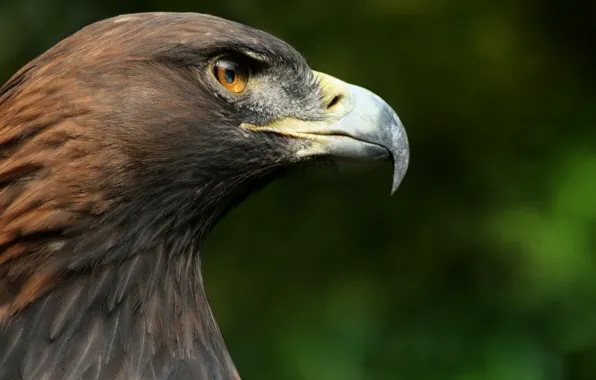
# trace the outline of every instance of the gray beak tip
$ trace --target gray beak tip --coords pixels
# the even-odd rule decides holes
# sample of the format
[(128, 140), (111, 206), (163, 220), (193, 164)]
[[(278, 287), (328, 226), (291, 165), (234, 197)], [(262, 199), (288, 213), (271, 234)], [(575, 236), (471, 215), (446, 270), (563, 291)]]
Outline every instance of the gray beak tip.
[(390, 196), (393, 196), (399, 186), (400, 182), (398, 179), (396, 182), (395, 177), (391, 189)]
[(390, 196), (394, 194), (402, 182), (408, 167), (408, 162), (409, 160), (407, 156), (404, 159), (403, 155), (402, 157), (393, 157), (394, 166), (392, 186)]
[(391, 130), (392, 132), (389, 147), (391, 158), (393, 162), (393, 176), (392, 187), (390, 195), (393, 195), (402, 182), (408, 169), (410, 154), (409, 143), (405, 128), (395, 113), (392, 114), (393, 123), (388, 123), (394, 126)]

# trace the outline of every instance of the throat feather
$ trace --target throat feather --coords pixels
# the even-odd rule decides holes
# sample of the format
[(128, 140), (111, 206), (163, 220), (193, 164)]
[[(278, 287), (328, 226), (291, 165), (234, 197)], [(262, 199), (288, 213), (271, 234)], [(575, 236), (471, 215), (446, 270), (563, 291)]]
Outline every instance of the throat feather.
[(89, 373), (99, 374), (99, 378), (134, 379), (167, 379), (175, 371), (194, 371), (186, 374), (196, 379), (238, 379), (237, 374), (209, 306), (203, 286), (199, 254), (187, 245), (185, 254), (173, 254), (163, 245), (153, 251), (135, 255), (118, 265), (100, 265), (85, 271), (63, 273), (57, 286), (16, 315), (4, 320), (0, 325), (0, 341), (9, 348), (0, 358), (5, 365), (0, 366), (0, 379), (13, 377), (28, 380), (43, 378), (83, 379)]

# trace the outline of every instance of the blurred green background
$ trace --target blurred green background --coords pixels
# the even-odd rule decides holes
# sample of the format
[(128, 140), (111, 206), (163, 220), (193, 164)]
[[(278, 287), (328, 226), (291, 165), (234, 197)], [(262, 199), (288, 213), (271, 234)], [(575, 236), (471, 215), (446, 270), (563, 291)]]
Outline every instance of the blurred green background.
[(53, 0), (0, 0), (0, 81), (4, 81), (26, 62), (82, 26), (102, 18), (130, 12), (160, 10), (211, 13), (268, 31), (298, 48), (314, 68), (368, 88), (385, 98), (397, 111), (407, 128), (411, 144), (411, 166), (403, 184), (394, 197), (389, 197), (391, 171), (389, 165), (357, 170), (317, 169), (274, 183), (229, 214), (217, 227), (204, 247), (206, 285), (217, 319), (243, 379), (326, 380), (444, 379), (449, 380), (515, 380), (596, 379), (596, 21), (596, 3), (592, 0), (505, 0), (497, 3), (466, 0), (371, 0), (354, 3), (343, 0), (278, 1), (274, 0), (115, 0), (97, 1)]

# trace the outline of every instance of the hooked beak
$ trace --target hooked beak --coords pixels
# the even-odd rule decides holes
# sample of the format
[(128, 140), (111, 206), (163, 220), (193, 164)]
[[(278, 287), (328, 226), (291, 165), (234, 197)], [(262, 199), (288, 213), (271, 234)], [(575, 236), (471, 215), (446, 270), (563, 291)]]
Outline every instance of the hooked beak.
[(296, 154), (301, 157), (325, 156), (343, 159), (364, 160), (374, 160), (391, 159), (393, 163), (393, 177), (391, 195), (395, 192), (404, 178), (409, 162), (409, 145), (406, 132), (398, 116), (384, 100), (370, 91), (354, 85), (348, 84), (326, 74), (313, 72), (318, 77), (324, 96), (324, 104), (328, 104), (325, 118), (321, 121), (306, 121), (290, 118), (277, 121), (271, 126), (250, 128), (275, 132), (309, 141)]

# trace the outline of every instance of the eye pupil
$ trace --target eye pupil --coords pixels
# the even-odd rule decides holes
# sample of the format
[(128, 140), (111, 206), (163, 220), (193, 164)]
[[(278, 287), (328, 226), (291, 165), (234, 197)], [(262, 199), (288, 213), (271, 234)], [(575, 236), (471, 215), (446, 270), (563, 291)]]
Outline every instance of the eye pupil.
[(225, 72), (224, 76), (226, 81), (230, 84), (234, 83), (234, 82), (236, 78), (236, 74), (234, 70), (230, 69), (226, 69)]

